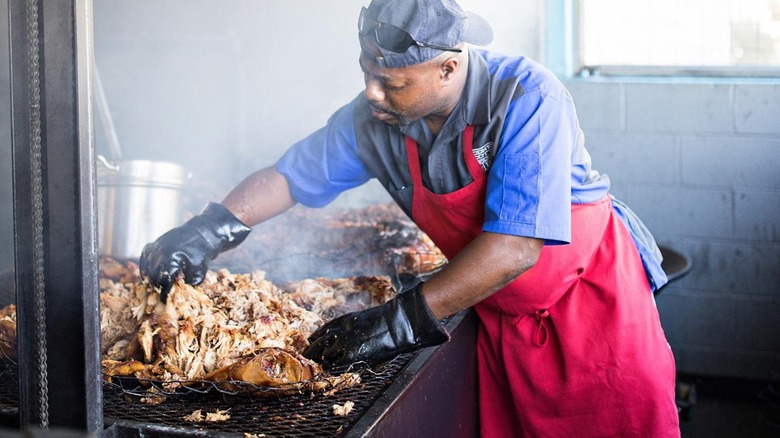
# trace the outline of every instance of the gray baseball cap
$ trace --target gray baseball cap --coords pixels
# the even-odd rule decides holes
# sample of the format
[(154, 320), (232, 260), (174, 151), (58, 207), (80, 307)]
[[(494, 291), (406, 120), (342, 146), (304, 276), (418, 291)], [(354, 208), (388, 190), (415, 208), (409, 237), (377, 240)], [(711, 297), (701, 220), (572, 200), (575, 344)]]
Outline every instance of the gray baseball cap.
[(465, 11), (453, 0), (372, 0), (369, 6), (361, 11), (359, 23), (360, 39), (363, 50), (371, 54), (365, 47), (366, 41), (382, 54), (376, 57), (379, 64), (386, 68), (399, 68), (421, 63), (440, 55), (444, 51), (460, 51), (454, 48), (462, 42), (483, 46), (492, 43), (493, 31), (488, 22), (479, 15)]

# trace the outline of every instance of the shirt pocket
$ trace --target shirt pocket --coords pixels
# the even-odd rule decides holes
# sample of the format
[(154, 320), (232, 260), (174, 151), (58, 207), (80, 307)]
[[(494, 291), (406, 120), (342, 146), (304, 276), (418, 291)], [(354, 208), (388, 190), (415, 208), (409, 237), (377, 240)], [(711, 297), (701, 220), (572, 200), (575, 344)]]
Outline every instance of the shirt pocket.
[(502, 180), (502, 190), (503, 196), (500, 216), (501, 220), (534, 224), (537, 216), (539, 200), (539, 188), (541, 163), (539, 153), (515, 153), (504, 155), (504, 172)]

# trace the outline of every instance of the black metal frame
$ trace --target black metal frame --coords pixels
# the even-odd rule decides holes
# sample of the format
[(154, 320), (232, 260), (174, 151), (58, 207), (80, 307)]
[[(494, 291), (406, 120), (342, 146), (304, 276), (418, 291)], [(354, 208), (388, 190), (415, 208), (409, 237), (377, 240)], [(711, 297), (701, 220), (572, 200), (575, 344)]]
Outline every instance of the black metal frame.
[(20, 383), (19, 415), (21, 429), (68, 429), (99, 433), (103, 426), (100, 384), (99, 338), (99, 301), (97, 275), (97, 242), (94, 146), (91, 111), (92, 5), (90, 0), (9, 0), (11, 80), (14, 232)]

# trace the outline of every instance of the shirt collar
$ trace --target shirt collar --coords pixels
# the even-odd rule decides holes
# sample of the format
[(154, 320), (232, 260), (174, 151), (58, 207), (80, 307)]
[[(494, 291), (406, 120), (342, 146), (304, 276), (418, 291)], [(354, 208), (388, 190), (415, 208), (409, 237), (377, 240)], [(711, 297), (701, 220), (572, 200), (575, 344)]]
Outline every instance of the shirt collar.
[(464, 91), (464, 97), (461, 99), (462, 109), (466, 123), (472, 125), (484, 125), (489, 123), (491, 119), (491, 110), (492, 104), (489, 91), (490, 89), (489, 83), (490, 79), (487, 63), (477, 50), (469, 47), (469, 66), (468, 75)]

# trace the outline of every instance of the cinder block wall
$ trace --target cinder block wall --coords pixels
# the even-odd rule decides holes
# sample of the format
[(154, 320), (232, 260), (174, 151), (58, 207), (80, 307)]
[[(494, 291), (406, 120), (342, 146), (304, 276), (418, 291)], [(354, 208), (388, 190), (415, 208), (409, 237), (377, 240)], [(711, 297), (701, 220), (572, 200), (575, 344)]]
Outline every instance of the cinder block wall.
[(661, 244), (685, 253), (692, 259), (691, 273), (663, 289), (656, 299), (665, 330), (676, 357), (679, 372), (780, 381), (780, 84), (768, 82), (698, 81), (668, 83), (660, 81), (635, 82), (574, 80), (566, 83), (574, 98), (596, 169), (610, 176), (614, 194), (625, 201), (640, 215)]

